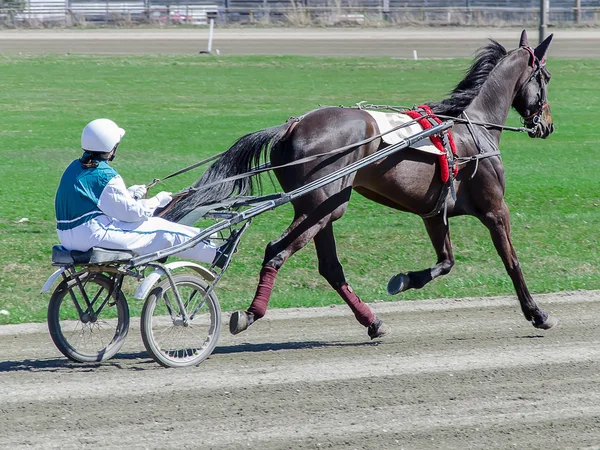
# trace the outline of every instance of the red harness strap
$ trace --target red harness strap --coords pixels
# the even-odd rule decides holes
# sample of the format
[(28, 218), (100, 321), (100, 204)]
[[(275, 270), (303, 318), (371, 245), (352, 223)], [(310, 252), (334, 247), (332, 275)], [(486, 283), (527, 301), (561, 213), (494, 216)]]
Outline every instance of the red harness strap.
[[(416, 120), (421, 125), (424, 130), (431, 128), (435, 124), (441, 124), (442, 122), (427, 105), (421, 105), (414, 109), (404, 111), (408, 116)], [(443, 155), (439, 155), (439, 159), (441, 171), (441, 178), (443, 183), (447, 182), (449, 178), (449, 166), (443, 141), (440, 136), (435, 135), (430, 137), (431, 141), (437, 149), (444, 153)], [(456, 147), (451, 132), (448, 130), (445, 132), (453, 155), (456, 155)], [(458, 172), (458, 166), (454, 166), (453, 175), (456, 176)]]

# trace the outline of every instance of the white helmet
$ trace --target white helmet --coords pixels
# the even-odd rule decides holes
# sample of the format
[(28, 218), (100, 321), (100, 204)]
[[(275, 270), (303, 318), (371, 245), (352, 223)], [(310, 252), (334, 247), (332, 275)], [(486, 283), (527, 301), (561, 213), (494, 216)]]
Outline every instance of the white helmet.
[(120, 141), (125, 134), (125, 130), (117, 126), (116, 123), (108, 119), (96, 119), (89, 123), (84, 129), (82, 133), (81, 142), (82, 149), (89, 152), (106, 153), (111, 152)]

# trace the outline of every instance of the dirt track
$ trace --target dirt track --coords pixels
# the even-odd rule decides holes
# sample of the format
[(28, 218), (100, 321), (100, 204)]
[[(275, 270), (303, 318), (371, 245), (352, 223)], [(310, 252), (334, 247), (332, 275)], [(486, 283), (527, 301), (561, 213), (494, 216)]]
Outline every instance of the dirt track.
[(393, 334), (379, 342), (368, 341), (364, 332), (345, 307), (269, 312), (269, 317), (235, 338), (224, 331), (214, 355), (196, 369), (161, 369), (144, 352), (138, 329), (132, 329), (122, 352), (114, 360), (98, 365), (74, 365), (57, 354), (43, 325), (0, 327), (0, 448), (228, 448), (287, 449), (321, 448), (410, 449), (439, 448), (524, 448), (531, 449), (600, 448), (600, 335), (600, 291), (538, 297), (538, 302), (562, 320), (557, 329), (540, 333), (523, 320), (515, 298), (452, 300), (373, 304), (393, 330)]
[[(509, 49), (517, 47), (522, 28), (505, 29), (455, 28), (407, 28), (394, 29), (215, 29), (212, 49), (214, 54), (218, 49), (221, 55), (244, 55), (251, 54), (284, 55), (373, 56), (384, 56), (413, 59), (413, 50), (417, 50), (417, 58), (429, 58), (472, 57), (476, 50), (486, 43), (488, 38), (494, 38)], [(149, 29), (129, 30), (100, 29), (93, 30), (0, 30), (0, 54), (13, 54), (19, 52), (35, 54), (46, 53), (144, 54), (195, 54), (208, 48), (208, 29)], [(573, 58), (600, 58), (600, 31), (592, 29), (569, 30), (557, 28), (550, 52), (550, 57)], [(538, 35), (536, 29), (530, 29), (530, 42), (535, 45)]]

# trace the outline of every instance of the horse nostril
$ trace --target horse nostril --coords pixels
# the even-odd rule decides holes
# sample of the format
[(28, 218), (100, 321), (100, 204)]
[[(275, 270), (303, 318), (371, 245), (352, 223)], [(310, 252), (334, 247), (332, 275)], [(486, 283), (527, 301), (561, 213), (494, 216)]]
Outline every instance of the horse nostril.
[(554, 127), (553, 124), (549, 124), (543, 129), (542, 136), (540, 136), (544, 139), (548, 137), (554, 131)]

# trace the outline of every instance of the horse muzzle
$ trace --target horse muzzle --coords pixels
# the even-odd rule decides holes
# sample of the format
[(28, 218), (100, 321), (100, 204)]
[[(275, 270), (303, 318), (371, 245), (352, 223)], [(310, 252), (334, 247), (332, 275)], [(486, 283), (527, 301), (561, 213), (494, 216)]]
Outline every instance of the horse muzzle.
[(537, 124), (525, 124), (530, 130), (528, 133), (529, 136), (533, 138), (540, 138), (544, 139), (554, 132), (554, 127), (553, 123), (545, 124), (541, 122)]
[(540, 138), (544, 139), (554, 132), (554, 127), (550, 110), (549, 105), (546, 103), (540, 111), (536, 114), (528, 118), (524, 121), (525, 125), (532, 131), (529, 131), (529, 136), (533, 138)]

